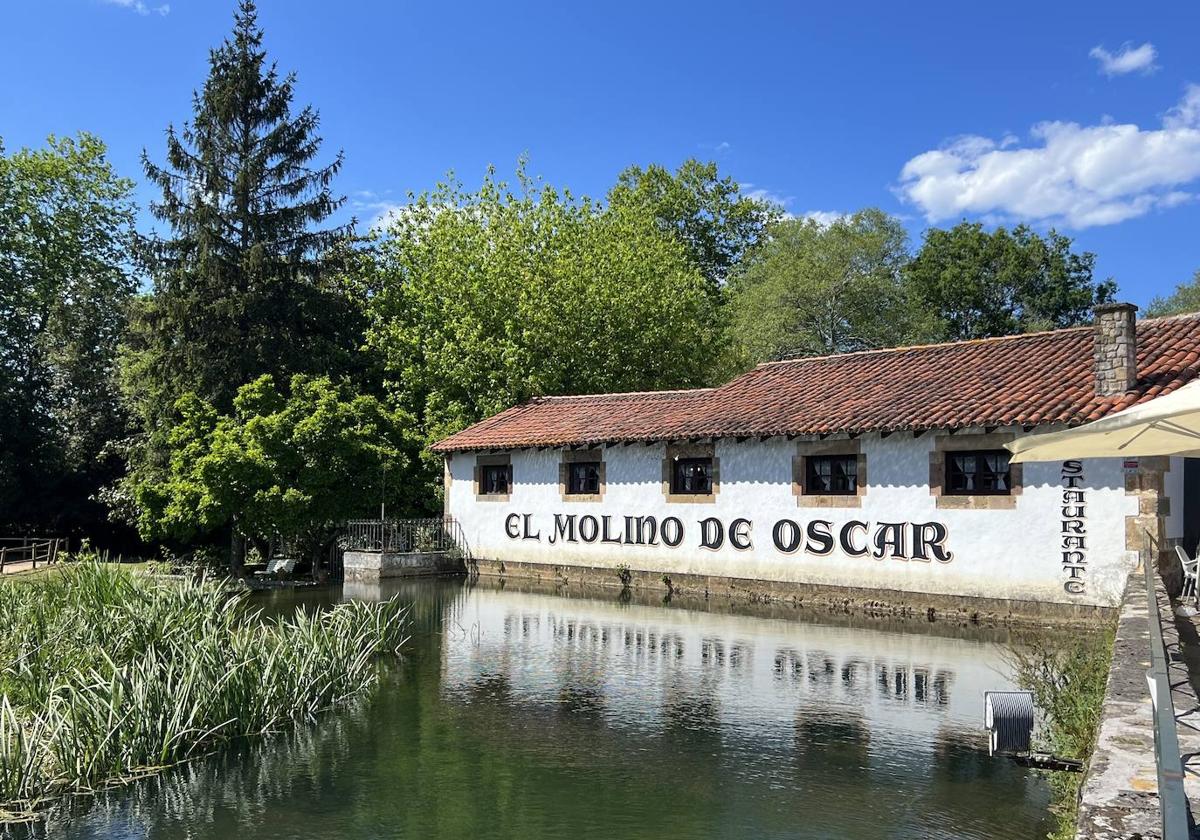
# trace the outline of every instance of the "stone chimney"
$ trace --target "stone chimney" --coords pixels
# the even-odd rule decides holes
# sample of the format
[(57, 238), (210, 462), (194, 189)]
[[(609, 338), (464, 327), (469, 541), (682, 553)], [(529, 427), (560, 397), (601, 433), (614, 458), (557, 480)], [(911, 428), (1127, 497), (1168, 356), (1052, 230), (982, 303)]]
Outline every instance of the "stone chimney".
[(1094, 357), (1095, 391), (1098, 396), (1112, 396), (1122, 394), (1134, 386), (1137, 379), (1137, 341), (1135, 315), (1137, 307), (1130, 303), (1115, 303), (1098, 304), (1094, 309)]

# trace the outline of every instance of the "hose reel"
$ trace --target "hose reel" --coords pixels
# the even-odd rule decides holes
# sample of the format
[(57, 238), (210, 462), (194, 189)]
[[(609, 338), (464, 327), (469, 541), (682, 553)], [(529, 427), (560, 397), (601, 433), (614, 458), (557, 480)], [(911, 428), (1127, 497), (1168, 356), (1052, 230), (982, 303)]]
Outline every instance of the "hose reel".
[(986, 691), (984, 695), (984, 724), (989, 734), (989, 755), (1006, 756), (1020, 765), (1040, 769), (1076, 772), (1082, 771), (1082, 763), (1077, 760), (1058, 757), (1051, 754), (1031, 751), (1035, 714), (1035, 708), (1032, 691)]

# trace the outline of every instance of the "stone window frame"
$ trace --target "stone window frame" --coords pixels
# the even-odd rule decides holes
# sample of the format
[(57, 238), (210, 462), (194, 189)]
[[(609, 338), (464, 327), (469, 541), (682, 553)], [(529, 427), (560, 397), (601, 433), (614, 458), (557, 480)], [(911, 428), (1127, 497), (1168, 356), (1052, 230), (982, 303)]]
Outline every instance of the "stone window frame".
[[(862, 498), (867, 494), (867, 466), (860, 440), (856, 438), (840, 440), (804, 441), (796, 443), (796, 451), (792, 458), (792, 492), (796, 499), (798, 508), (862, 508)], [(857, 469), (855, 494), (810, 494), (806, 492), (807, 458), (826, 455), (855, 456)]]
[[(559, 468), (559, 487), (560, 498), (564, 503), (575, 502), (602, 502), (606, 491), (606, 465), (602, 449), (594, 448), (581, 450), (562, 450)], [(569, 468), (572, 463), (587, 463), (599, 461), (599, 492), (595, 494), (569, 494)]]
[[(473, 472), (473, 478), (475, 497), (477, 502), (510, 502), (514, 484), (510, 453), (502, 454), (477, 454)], [(508, 483), (509, 492), (504, 494), (489, 494), (482, 492), (482, 466), (509, 466)]]
[(929, 491), (936, 501), (936, 508), (940, 510), (1008, 510), (1015, 509), (1023, 488), (1023, 464), (1010, 464), (1010, 492), (1006, 494), (974, 494), (944, 493), (944, 483), (946, 470), (945, 453), (969, 450), (997, 450), (1016, 439), (1016, 434), (1012, 432), (961, 432), (954, 434), (942, 434), (935, 437), (935, 444), (929, 455), (930, 472), (929, 477)]
[[(715, 503), (720, 489), (720, 463), (715, 454), (715, 443), (667, 443), (662, 461), (662, 493), (666, 503)], [(711, 492), (707, 494), (677, 494), (672, 492), (673, 469), (675, 461), (686, 458), (706, 458), (712, 461), (712, 485)]]

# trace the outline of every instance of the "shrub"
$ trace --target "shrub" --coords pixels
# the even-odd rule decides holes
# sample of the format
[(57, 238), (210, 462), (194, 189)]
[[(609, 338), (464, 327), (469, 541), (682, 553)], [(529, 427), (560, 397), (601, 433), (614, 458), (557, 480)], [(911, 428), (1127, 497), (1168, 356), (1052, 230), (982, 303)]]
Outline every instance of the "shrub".
[(627, 588), (631, 585), (632, 579), (632, 574), (630, 568), (627, 564), (619, 564), (616, 568), (616, 574), (623, 588)]
[[(1059, 637), (1035, 636), (1020, 640), (1009, 652), (1020, 687), (1032, 692), (1042, 719), (1035, 735), (1045, 750), (1064, 757), (1080, 759), (1086, 765), (1095, 747), (1116, 629), (1111, 627), (1102, 632), (1085, 634), (1066, 646)], [(1084, 778), (1082, 774), (1055, 772), (1050, 775), (1053, 811), (1057, 825), (1050, 839), (1074, 838), (1080, 786)]]

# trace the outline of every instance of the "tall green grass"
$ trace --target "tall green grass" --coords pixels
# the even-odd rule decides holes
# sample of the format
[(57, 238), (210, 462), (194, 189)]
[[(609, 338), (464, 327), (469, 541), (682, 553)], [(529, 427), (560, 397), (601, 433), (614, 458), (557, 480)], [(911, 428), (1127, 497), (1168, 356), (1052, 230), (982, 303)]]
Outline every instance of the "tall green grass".
[(27, 816), (59, 796), (150, 773), (200, 754), (231, 738), (260, 734), (308, 719), (371, 686), (377, 678), (376, 657), (403, 644), (408, 610), (393, 601), (375, 604), (351, 602), (312, 614), (299, 610), (291, 617), (268, 619), (246, 605), (246, 594), (220, 581), (163, 581), (94, 562), (79, 562), (34, 583), (0, 584), (0, 819)]
[[(1035, 705), (1041, 714), (1041, 724), (1036, 734), (1042, 749), (1064, 757), (1080, 759), (1087, 765), (1095, 748), (1115, 636), (1115, 625), (1109, 625), (1096, 631), (1075, 636), (1071, 640), (1050, 636), (1027, 636), (1009, 651), (1018, 684), (1034, 694)], [(1049, 776), (1052, 799), (1051, 808), (1055, 823), (1048, 840), (1068, 840), (1075, 837), (1080, 790), (1084, 777), (1082, 773), (1050, 772)]]

